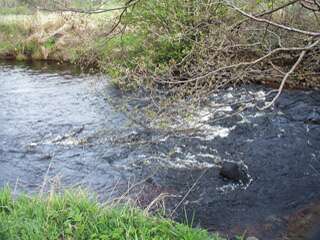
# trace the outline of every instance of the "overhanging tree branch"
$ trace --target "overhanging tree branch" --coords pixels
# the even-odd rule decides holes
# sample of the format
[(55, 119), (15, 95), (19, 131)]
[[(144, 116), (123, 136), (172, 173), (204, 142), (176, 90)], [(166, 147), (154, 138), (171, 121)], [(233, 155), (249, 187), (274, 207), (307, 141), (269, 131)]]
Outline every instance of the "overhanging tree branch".
[(274, 22), (270, 20), (265, 19), (254, 16), (242, 10), (233, 4), (229, 3), (231, 2), (226, 1), (226, 5), (238, 12), (242, 15), (257, 22), (264, 23), (271, 25), (278, 28), (283, 29), (287, 31), (307, 35), (307, 36), (318, 37), (320, 36), (320, 32), (316, 32), (308, 31), (292, 27), (287, 26), (279, 23)]
[(128, 0), (125, 5), (120, 7), (111, 8), (105, 9), (90, 9), (90, 10), (74, 8), (60, 8), (60, 7), (52, 9), (48, 8), (39, 7), (38, 9), (43, 11), (58, 12), (69, 12), (87, 14), (97, 14), (115, 11), (124, 10), (125, 10), (132, 6), (140, 0)]
[(310, 45), (304, 48), (304, 50), (302, 50), (298, 59), (288, 72), (287, 72), (282, 80), (279, 88), (276, 95), (272, 100), (272, 101), (263, 107), (261, 108), (257, 108), (260, 110), (264, 110), (270, 108), (276, 101), (280, 96), (287, 80), (293, 73), (299, 65), (303, 60), (307, 52), (316, 46), (320, 43), (320, 39), (319, 39)]

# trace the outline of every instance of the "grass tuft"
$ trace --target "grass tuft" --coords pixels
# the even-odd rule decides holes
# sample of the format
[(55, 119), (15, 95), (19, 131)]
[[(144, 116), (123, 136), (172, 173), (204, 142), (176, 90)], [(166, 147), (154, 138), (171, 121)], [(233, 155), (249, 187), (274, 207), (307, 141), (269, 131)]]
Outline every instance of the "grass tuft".
[(26, 195), (22, 195), (14, 199), (9, 189), (6, 188), (0, 191), (0, 239), (4, 239), (8, 240), (15, 239), (35, 240), (52, 239), (66, 239), (125, 240), (163, 240), (221, 240), (221, 238), (215, 235), (211, 235), (204, 230), (198, 229), (193, 229), (188, 226), (174, 222), (170, 220), (158, 217), (145, 216), (142, 211), (127, 205), (112, 207), (110, 205), (102, 206), (95, 200), (90, 199), (87, 194), (80, 192), (66, 192), (61, 195), (57, 194), (46, 198), (36, 197), (30, 197)]

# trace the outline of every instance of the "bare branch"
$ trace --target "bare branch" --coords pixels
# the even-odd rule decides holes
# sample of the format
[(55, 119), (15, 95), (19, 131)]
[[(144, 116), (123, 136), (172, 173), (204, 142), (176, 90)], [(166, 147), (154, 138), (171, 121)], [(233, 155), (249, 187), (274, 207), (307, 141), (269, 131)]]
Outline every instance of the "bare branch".
[[(276, 8), (272, 9), (268, 11), (263, 12), (263, 13), (253, 15), (256, 17), (263, 17), (263, 16), (272, 14), (281, 10), (295, 4), (296, 3), (300, 1), (301, 0), (295, 0), (291, 1)], [(239, 27), (240, 25), (248, 21), (249, 19), (250, 18), (246, 18), (244, 19), (233, 26), (232, 29)]]
[(277, 53), (283, 52), (302, 51), (309, 50), (314, 47), (319, 43), (320, 39), (316, 42), (317, 43), (310, 46), (306, 47), (279, 48), (275, 49), (267, 54), (253, 61), (249, 62), (243, 62), (227, 66), (222, 67), (209, 72), (201, 76), (196, 77), (191, 79), (180, 81), (174, 81), (154, 80), (161, 83), (177, 84), (188, 83), (197, 81), (205, 79), (219, 72), (226, 70), (242, 67), (255, 65), (263, 61), (268, 58)]
[(242, 10), (236, 6), (228, 2), (226, 2), (226, 5), (243, 15), (257, 22), (265, 23), (273, 26), (279, 28), (283, 29), (290, 32), (295, 32), (300, 34), (304, 34), (304, 35), (316, 37), (320, 36), (320, 32), (314, 32), (302, 30), (297, 28), (291, 27), (281, 24), (274, 22), (273, 21), (257, 17), (254, 16)]
[(307, 47), (301, 52), (299, 57), (298, 59), (292, 67), (286, 74), (282, 80), (281, 84), (278, 90), (276, 95), (270, 103), (261, 108), (257, 108), (260, 110), (264, 110), (270, 108), (276, 101), (280, 96), (287, 80), (290, 76), (296, 69), (303, 60), (308, 50), (312, 49), (314, 47), (320, 43), (320, 39), (317, 40), (317, 41)]
[(105, 9), (93, 9), (89, 10), (74, 8), (56, 8), (52, 9), (39, 7), (38, 9), (43, 11), (58, 12), (69, 12), (87, 14), (96, 14), (110, 12), (114, 11), (125, 10), (132, 6), (140, 0), (129, 0), (124, 6), (120, 7), (111, 8)]

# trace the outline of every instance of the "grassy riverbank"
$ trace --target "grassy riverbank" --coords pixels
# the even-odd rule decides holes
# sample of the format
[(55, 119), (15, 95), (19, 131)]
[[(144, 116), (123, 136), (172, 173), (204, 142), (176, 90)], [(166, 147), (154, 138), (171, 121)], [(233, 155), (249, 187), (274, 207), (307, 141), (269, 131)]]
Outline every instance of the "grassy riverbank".
[(106, 239), (111, 240), (131, 240), (135, 239), (144, 240), (221, 240), (223, 239), (215, 235), (209, 235), (205, 230), (193, 229), (185, 225), (177, 223), (163, 218), (150, 216), (135, 208), (128, 206), (116, 206), (102, 205), (95, 201), (89, 199), (87, 195), (83, 193), (67, 192), (62, 195), (57, 195), (46, 197), (31, 197), (24, 195), (14, 199), (9, 189), (0, 190), (0, 239), (28, 239), (37, 240), (50, 239), (54, 240), (59, 239), (78, 239), (90, 240), (88, 239), (102, 240)]
[[(38, 61), (46, 61), (69, 62), (84, 66), (90, 66), (98, 68), (97, 63), (91, 56), (89, 50), (98, 43), (105, 33), (112, 25), (113, 14), (117, 12), (109, 13), (105, 13), (97, 15), (88, 15), (77, 13), (66, 12), (62, 13), (58, 13), (42, 11), (35, 11), (30, 14), (0, 14), (0, 58), (5, 59), (23, 61), (27, 60)], [(108, 7), (116, 7), (116, 4), (111, 1)], [(97, 46), (96, 50), (101, 51), (102, 46)]]

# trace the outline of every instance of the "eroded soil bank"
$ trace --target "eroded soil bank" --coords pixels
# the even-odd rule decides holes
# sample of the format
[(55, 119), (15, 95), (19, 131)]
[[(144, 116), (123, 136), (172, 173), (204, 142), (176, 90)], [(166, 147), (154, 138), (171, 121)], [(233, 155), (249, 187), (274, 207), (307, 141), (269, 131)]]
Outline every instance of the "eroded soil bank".
[[(198, 121), (202, 131), (194, 132), (165, 133), (142, 128), (132, 123), (128, 117), (106, 99), (121, 99), (121, 94), (110, 86), (107, 79), (75, 73), (69, 67), (44, 64), (30, 66), (1, 63), (0, 68), (0, 100), (1, 104), (0, 121), (0, 185), (10, 184), (18, 191), (35, 192), (66, 187), (81, 186), (95, 192), (104, 200), (124, 193), (129, 189), (141, 205), (155, 208), (158, 204), (148, 205), (161, 194), (156, 203), (163, 202), (172, 216), (182, 221), (193, 219), (193, 224), (231, 236), (244, 233), (264, 239), (319, 239), (320, 166), (320, 91), (285, 91), (274, 108), (263, 112), (257, 110), (256, 104), (261, 105), (270, 89), (254, 85), (227, 89), (211, 96), (211, 104), (199, 111)], [(249, 181), (243, 184), (222, 178), (219, 173), (224, 161), (242, 163), (247, 169)]]

